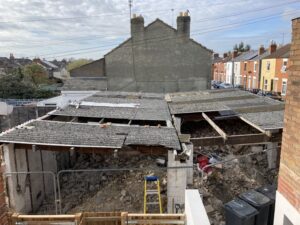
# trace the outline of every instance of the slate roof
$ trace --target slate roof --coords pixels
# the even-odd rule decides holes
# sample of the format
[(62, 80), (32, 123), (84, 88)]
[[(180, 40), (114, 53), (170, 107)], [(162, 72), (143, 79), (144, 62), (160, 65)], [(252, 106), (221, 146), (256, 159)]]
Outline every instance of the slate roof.
[(290, 52), (290, 50), (291, 44), (286, 44), (288, 45), (285, 45), (278, 49), (274, 52), (263, 59), (283, 58), (289, 58)]
[(258, 51), (256, 50), (251, 50), (247, 52), (244, 52), (240, 55), (235, 58), (234, 57), (234, 62), (238, 62), (250, 60), (258, 55)]
[(180, 146), (176, 132), (174, 128), (143, 127), (127, 126), (110, 126), (103, 128), (98, 125), (49, 121), (37, 120), (20, 127), (14, 129), (9, 132), (0, 134), (0, 142), (7, 143), (20, 143), (42, 145), (64, 146), (85, 147), (117, 148), (121, 148), (125, 145), (136, 145), (161, 146), (172, 149), (180, 149)]

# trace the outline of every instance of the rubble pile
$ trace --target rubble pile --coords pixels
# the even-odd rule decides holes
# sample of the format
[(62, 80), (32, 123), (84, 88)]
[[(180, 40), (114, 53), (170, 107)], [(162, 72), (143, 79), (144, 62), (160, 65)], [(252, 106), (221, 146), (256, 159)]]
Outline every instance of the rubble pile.
[(202, 120), (204, 121), (192, 122), (184, 122), (181, 128), (182, 133), (191, 134), (192, 139), (193, 138), (200, 137), (208, 137), (221, 136), (207, 123), (209, 122)]
[(104, 156), (100, 155), (81, 154), (76, 163), (73, 169), (114, 169), (118, 168), (122, 169), (127, 168), (140, 168), (137, 170), (122, 170), (99, 172), (84, 172), (68, 173), (62, 174), (61, 182), (62, 210), (63, 213), (74, 213), (82, 211), (117, 211), (142, 212), (143, 208), (144, 177), (148, 175), (155, 175), (159, 177), (161, 182), (162, 198), (164, 204), (166, 205), (166, 171), (164, 168), (156, 166), (155, 158), (148, 156), (135, 156), (119, 157), (115, 158), (111, 155)]
[(243, 121), (239, 119), (229, 119), (227, 120), (216, 120), (214, 121), (226, 134), (231, 135), (252, 134), (258, 133), (258, 131), (254, 128)]
[[(278, 169), (272, 170), (268, 169), (268, 165), (266, 153), (261, 153), (237, 159), (241, 155), (252, 153), (249, 146), (237, 147), (224, 146), (224, 147), (212, 147), (211, 150), (215, 153), (221, 152), (222, 161), (233, 159), (235, 159), (224, 164), (220, 167), (214, 167), (210, 175), (204, 177), (198, 191), (203, 195), (204, 204), (210, 218), (212, 225), (221, 225), (225, 223), (223, 204), (227, 203), (244, 192), (269, 184), (275, 183), (277, 179)], [(205, 148), (206, 154), (209, 155), (209, 149)], [(215, 148), (219, 148), (217, 152)]]

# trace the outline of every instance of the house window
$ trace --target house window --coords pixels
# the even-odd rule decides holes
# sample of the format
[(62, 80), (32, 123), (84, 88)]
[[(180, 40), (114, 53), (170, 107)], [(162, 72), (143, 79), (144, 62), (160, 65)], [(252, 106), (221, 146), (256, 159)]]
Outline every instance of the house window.
[(264, 80), (264, 90), (267, 90), (268, 86), (268, 80)]
[(258, 71), (257, 70), (257, 62), (254, 62), (254, 72)]
[(267, 61), (267, 70), (270, 71), (270, 61)]
[(248, 70), (247, 69), (247, 63), (244, 63), (244, 71)]
[(281, 69), (282, 74), (283, 73), (286, 73), (287, 69), (287, 66), (288, 60), (286, 59), (283, 60), (283, 65)]
[(287, 87), (287, 81), (288, 80), (284, 79), (282, 81), (282, 88), (281, 95), (286, 95)]

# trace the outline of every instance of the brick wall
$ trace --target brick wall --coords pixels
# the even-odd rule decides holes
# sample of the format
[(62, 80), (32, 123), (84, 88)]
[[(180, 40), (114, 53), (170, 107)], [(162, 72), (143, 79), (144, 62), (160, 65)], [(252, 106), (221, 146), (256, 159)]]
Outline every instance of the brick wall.
[(293, 25), (293, 34), (291, 50), (289, 75), (288, 86), (286, 101), (285, 116), (284, 120), (285, 124), (284, 128), (283, 137), (280, 168), (278, 184), (278, 190), (300, 213), (300, 163), (300, 137), (299, 133), (300, 125), (300, 54), (300, 18), (298, 18), (293, 20), (292, 27)]

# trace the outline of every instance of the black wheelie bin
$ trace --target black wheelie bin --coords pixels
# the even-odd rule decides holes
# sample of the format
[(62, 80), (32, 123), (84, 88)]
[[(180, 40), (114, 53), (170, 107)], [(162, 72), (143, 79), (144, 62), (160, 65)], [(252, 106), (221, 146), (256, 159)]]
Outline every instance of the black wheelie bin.
[(268, 225), (273, 225), (274, 221), (275, 204), (276, 196), (276, 192), (277, 186), (275, 185), (268, 185), (261, 187), (257, 189), (256, 190), (261, 193), (268, 197), (271, 201), (270, 209), (269, 210), (269, 214)]
[(258, 212), (258, 214), (256, 216), (255, 225), (268, 225), (269, 212), (270, 204), (271, 206), (271, 201), (269, 198), (262, 194), (254, 190), (251, 190), (244, 193), (239, 196), (240, 198), (248, 203), (254, 207)]
[(254, 225), (255, 223), (255, 216), (259, 213), (256, 209), (246, 202), (238, 198), (235, 199), (229, 202), (224, 205), (225, 211), (226, 225)]

